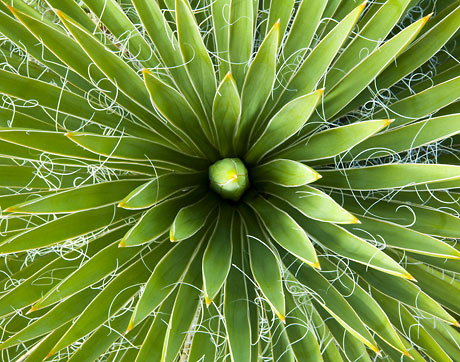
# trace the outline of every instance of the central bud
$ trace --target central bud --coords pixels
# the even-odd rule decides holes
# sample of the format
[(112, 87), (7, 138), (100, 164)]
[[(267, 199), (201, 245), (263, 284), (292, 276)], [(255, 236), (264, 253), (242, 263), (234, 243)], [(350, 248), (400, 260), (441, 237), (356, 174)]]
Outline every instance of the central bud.
[(237, 158), (225, 158), (214, 163), (209, 169), (209, 173), (210, 185), (213, 190), (219, 194), (222, 198), (237, 201), (249, 187), (248, 171), (243, 162)]

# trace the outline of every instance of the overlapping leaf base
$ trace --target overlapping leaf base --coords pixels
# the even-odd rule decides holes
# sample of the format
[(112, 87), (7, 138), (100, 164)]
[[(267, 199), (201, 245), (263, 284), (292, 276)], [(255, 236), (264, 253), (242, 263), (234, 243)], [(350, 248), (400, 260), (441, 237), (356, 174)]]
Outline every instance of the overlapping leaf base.
[(1, 361), (223, 361), (228, 362), (277, 361), (460, 361), (459, 304), (460, 173), (458, 140), (460, 130), (459, 1), (398, 0), (359, 2), (348, 0), (174, 0), (10, 0), (0, 3), (0, 92), (2, 96), (0, 111), (0, 272)]

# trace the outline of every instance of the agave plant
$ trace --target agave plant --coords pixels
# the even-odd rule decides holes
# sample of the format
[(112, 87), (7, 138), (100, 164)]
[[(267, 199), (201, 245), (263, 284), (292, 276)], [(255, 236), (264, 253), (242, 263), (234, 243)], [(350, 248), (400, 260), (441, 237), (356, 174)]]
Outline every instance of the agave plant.
[(158, 0), (9, 0), (0, 3), (1, 68), (0, 73), (0, 204), (1, 208), (0, 269), (1, 360), (6, 361), (274, 361), (459, 361), (460, 251), (456, 241), (460, 236), (460, 151), (456, 134), (460, 133), (460, 78), (459, 51), (460, 1), (428, 1), (392, 0), (361, 3), (351, 0)]

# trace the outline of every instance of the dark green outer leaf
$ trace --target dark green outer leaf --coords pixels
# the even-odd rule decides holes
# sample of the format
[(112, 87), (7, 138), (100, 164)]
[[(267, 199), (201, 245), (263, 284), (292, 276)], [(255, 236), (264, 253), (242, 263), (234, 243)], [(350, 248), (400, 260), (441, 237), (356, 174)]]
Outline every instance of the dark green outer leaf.
[(117, 210), (112, 206), (108, 206), (102, 208), (83, 211), (61, 217), (42, 225), (13, 236), (0, 244), (0, 253), (10, 253), (40, 248), (48, 246), (80, 236), (90, 232), (95, 231), (131, 214), (121, 210)]
[(364, 190), (388, 189), (423, 184), (428, 184), (440, 181), (445, 181), (452, 180), (456, 182), (460, 177), (460, 167), (452, 165), (432, 164), (395, 163), (358, 168), (341, 169), (320, 171), (323, 178), (317, 181), (317, 183), (324, 186), (343, 189)]
[(158, 254), (158, 262), (146, 283), (143, 292), (140, 297), (130, 321), (129, 330), (134, 327), (147, 317), (150, 313), (158, 307), (161, 303), (176, 287), (176, 283), (180, 282), (199, 249), (204, 238), (203, 231), (190, 239), (184, 242), (177, 243), (166, 255), (162, 254)]
[(150, 268), (154, 267), (169, 247), (168, 243), (164, 243), (144, 255), (137, 261), (124, 270), (113, 279), (111, 281), (85, 309), (84, 311), (66, 333), (54, 347), (50, 353), (54, 353), (83, 337), (98, 327), (106, 321), (128, 302), (138, 291), (138, 285), (146, 281), (150, 274)]
[(237, 239), (240, 233), (234, 220), (233, 210), (229, 207), (221, 205), (219, 211), (219, 215), (216, 222), (216, 226), (210, 239), (203, 256), (202, 269), (203, 276), (205, 301), (208, 306), (216, 296), (226, 279), (230, 270), (233, 250), (233, 239)]
[(40, 213), (67, 213), (91, 209), (119, 202), (126, 194), (130, 190), (134, 187), (138, 186), (143, 181), (133, 180), (119, 180), (90, 185), (84, 185), (80, 187), (60, 192), (39, 198), (9, 207), (4, 211), (12, 212), (31, 213), (35, 214)]

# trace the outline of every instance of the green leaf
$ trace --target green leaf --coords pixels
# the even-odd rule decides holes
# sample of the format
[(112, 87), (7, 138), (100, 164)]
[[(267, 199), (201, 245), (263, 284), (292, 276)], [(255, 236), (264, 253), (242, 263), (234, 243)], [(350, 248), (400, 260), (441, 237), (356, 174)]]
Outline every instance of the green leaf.
[[(365, 24), (359, 32), (347, 46), (334, 63), (327, 75), (326, 84), (326, 90), (334, 85), (358, 63), (377, 47), (381, 41), (385, 39), (403, 14), (405, 9), (409, 6), (410, 0), (391, 0), (384, 3), (379, 8)], [(360, 25), (364, 23), (364, 19), (360, 21)]]
[[(71, 356), (68, 360), (68, 362), (83, 362), (97, 359), (98, 357), (106, 352), (109, 347), (119, 339), (121, 333), (125, 331), (129, 321), (129, 313), (123, 313), (116, 316), (106, 324), (102, 324), (98, 329), (87, 338)], [(126, 338), (132, 337), (127, 334)]]
[[(178, 40), (180, 48), (188, 73), (196, 91), (209, 115), (211, 114), (213, 100), (216, 90), (216, 80), (213, 65), (202, 39), (199, 28), (192, 13), (188, 3), (184, 0), (176, 0), (176, 19)], [(209, 126), (207, 123), (207, 129), (210, 133)]]
[(209, 193), (197, 202), (182, 208), (177, 214), (170, 228), (170, 240), (175, 242), (187, 239), (197, 233), (205, 224), (207, 219), (216, 206), (217, 197), (213, 193)]
[(449, 12), (427, 31), (423, 34), (406, 49), (398, 58), (397, 63), (390, 64), (385, 71), (379, 75), (376, 81), (376, 86), (380, 89), (387, 88), (394, 84), (408, 74), (422, 65), (441, 49), (441, 48), (458, 30), (458, 24), (460, 20), (460, 6), (457, 6), (453, 11)]
[[(345, 356), (348, 361), (355, 361), (357, 360), (365, 362), (371, 362), (371, 360), (364, 344), (354, 336), (351, 334), (334, 319), (329, 317), (328, 312), (323, 309), (318, 303), (314, 303), (317, 311), (320, 314), (332, 335), (340, 348), (341, 354)], [(380, 353), (378, 349), (376, 353)]]
[(146, 212), (128, 232), (123, 238), (119, 246), (122, 247), (127, 247), (134, 246), (149, 242), (156, 241), (169, 230), (179, 210), (186, 205), (197, 201), (201, 194), (193, 190), (184, 194), (171, 198), (152, 207)]
[(182, 284), (179, 287), (170, 318), (164, 341), (161, 361), (175, 361), (183, 343), (190, 333), (197, 309), (200, 305), (200, 297), (202, 285), (201, 274), (201, 257), (195, 257), (184, 277)]
[(195, 331), (191, 345), (188, 360), (190, 362), (213, 362), (220, 361), (220, 357), (216, 355), (217, 347), (221, 341), (222, 336), (216, 336), (208, 332), (211, 330), (218, 331), (221, 326), (221, 322), (219, 316), (220, 310), (213, 306), (209, 308), (201, 308), (199, 319), (201, 321), (199, 325), (195, 327)]
[[(114, 0), (84, 0), (85, 3), (117, 39), (120, 43), (126, 43), (127, 51), (133, 56), (142, 64), (147, 67), (154, 67), (159, 65), (159, 61), (149, 45), (139, 32), (135, 26), (124, 12), (118, 3)], [(73, 17), (73, 12), (67, 13)], [(93, 29), (87, 29), (91, 31), (95, 29), (93, 25)]]
[(210, 134), (206, 135), (205, 131), (208, 127), (205, 119), (203, 119), (196, 114), (191, 106), (183, 95), (174, 88), (165, 83), (145, 68), (143, 72), (145, 85), (150, 95), (150, 99), (158, 110), (171, 125), (175, 128), (175, 132), (179, 134), (183, 140), (187, 140), (187, 144), (197, 151), (200, 155), (205, 155), (211, 158), (216, 157), (216, 152), (209, 140), (212, 139)]
[(152, 206), (181, 191), (188, 189), (202, 183), (203, 181), (207, 181), (208, 177), (205, 173), (170, 173), (163, 175), (161, 175), (141, 185), (129, 193), (119, 204), (120, 207), (127, 209), (143, 209)]
[[(34, 100), (44, 107), (53, 110), (59, 108), (59, 111), (65, 114), (71, 115), (83, 120), (91, 120), (91, 122), (114, 129), (126, 127), (126, 132), (130, 133), (130, 130), (136, 128), (131, 122), (128, 127), (127, 122), (120, 121), (118, 115), (100, 111), (96, 111), (89, 105), (87, 100), (75, 93), (62, 89), (59, 87), (31, 78), (25, 77), (2, 70), (0, 70), (0, 93), (26, 100)], [(144, 134), (146, 129), (141, 128)]]
[(284, 324), (278, 319), (274, 319), (270, 324), (268, 333), (272, 355), (273, 361), (286, 362), (294, 362), (296, 361), (288, 338)]
[(443, 140), (460, 132), (460, 114), (452, 114), (443, 116), (426, 119), (407, 125), (400, 127), (375, 135), (355, 146), (344, 158), (346, 160), (359, 160), (377, 157), (381, 157), (386, 155), (411, 150), (425, 145)]
[(168, 322), (176, 299), (177, 292), (172, 292), (161, 304), (158, 310), (147, 334), (145, 338), (141, 343), (139, 351), (135, 360), (137, 362), (160, 361), (165, 337), (168, 326)]
[[(73, 36), (80, 46), (88, 55), (103, 73), (126, 95), (133, 99), (134, 101), (147, 110), (151, 110), (152, 107), (149, 101), (149, 95), (143, 84), (142, 80), (130, 66), (118, 56), (105, 47), (102, 43), (91, 35), (88, 31), (77, 24), (66, 15), (57, 9), (56, 12), (62, 22)], [(161, 122), (152, 114), (151, 119), (157, 121), (153, 124), (156, 126)]]
[[(408, 263), (407, 269), (418, 281), (418, 286), (431, 297), (442, 305), (458, 315), (460, 311), (460, 308), (457, 301), (460, 300), (460, 283), (446, 274), (428, 266), (416, 262), (414, 263)], [(446, 293), (447, 289), (450, 292)]]
[[(419, 232), (426, 234), (452, 238), (456, 238), (460, 237), (460, 218), (442, 210), (443, 204), (439, 205), (432, 205), (422, 199), (414, 199), (403, 202), (394, 198), (379, 198), (369, 197), (364, 200), (360, 200), (358, 206), (355, 199), (349, 196), (341, 195), (346, 208), (358, 214), (363, 214), (382, 221), (394, 223)], [(418, 194), (414, 197), (418, 198), (421, 194)]]
[(0, 127), (7, 128), (8, 126), (11, 130), (11, 127), (19, 128), (32, 129), (47, 131), (56, 131), (56, 124), (53, 125), (45, 120), (36, 118), (23, 113), (16, 109), (15, 110), (11, 109), (3, 108), (0, 111)]
[(115, 235), (111, 232), (105, 233), (100, 235), (87, 244), (80, 248), (64, 254), (61, 259), (55, 254), (48, 254), (36, 260), (28, 266), (23, 268), (10, 277), (16, 280), (22, 280), (22, 283), (12, 288), (8, 286), (11, 278), (7, 278), (2, 281), (1, 288), (7, 292), (0, 297), (0, 315), (5, 315), (29, 305), (37, 301), (62, 279), (66, 277), (80, 266), (82, 256), (89, 258), (103, 248), (110, 244), (118, 231), (115, 231)]
[(238, 154), (242, 153), (248, 148), (247, 144), (251, 133), (258, 128), (261, 122), (257, 118), (272, 91), (275, 78), (277, 54), (280, 34), (279, 23), (276, 23), (265, 38), (262, 43), (254, 59), (249, 67), (243, 86), (241, 98), (241, 114), (235, 136), (236, 150)]
[(416, 94), (389, 105), (385, 106), (385, 109), (375, 113), (374, 116), (388, 116), (396, 120), (389, 126), (391, 128), (403, 125), (412, 121), (426, 116), (454, 102), (460, 97), (460, 76), (455, 77), (457, 78), (450, 79), (440, 84), (436, 85)]
[(219, 214), (216, 222), (216, 226), (210, 239), (203, 256), (202, 267), (205, 300), (208, 306), (216, 296), (226, 279), (230, 270), (233, 250), (233, 244), (232, 240), (239, 236), (239, 230), (236, 229), (237, 224), (234, 220), (233, 209), (222, 204), (219, 210)]
[(327, 194), (315, 188), (306, 185), (299, 187), (286, 189), (287, 188), (270, 183), (264, 183), (262, 187), (263, 191), (277, 197), (290, 205), (306, 216), (313, 219), (325, 222), (331, 222), (340, 224), (359, 223), (359, 220), (349, 212), (342, 207)]
[(239, 91), (242, 89), (245, 76), (245, 68), (250, 59), (253, 46), (254, 23), (253, 4), (253, 0), (232, 0), (230, 3), (230, 16), (228, 22), (230, 24), (229, 29), (229, 59), (231, 67), (231, 71), (235, 79)]
[(418, 34), (429, 18), (429, 16), (419, 20), (403, 30), (391, 39), (375, 50), (355, 67), (348, 72), (335, 86), (326, 91), (324, 103), (324, 119), (329, 119), (336, 114), (358, 95), (362, 90), (392, 62)]
[(302, 0), (301, 4), (300, 4), (296, 14), (291, 28), (289, 31), (283, 51), (283, 56), (287, 63), (290, 64), (296, 61), (296, 56), (303, 54), (310, 44), (321, 19), (321, 16), (327, 3), (327, 0), (321, 0), (313, 2), (306, 0)]
[(220, 79), (223, 79), (230, 69), (229, 60), (229, 25), (228, 21), (230, 12), (230, 6), (231, 0), (216, 0), (211, 3), (211, 7), (213, 27), (216, 45), (216, 52), (219, 59), (218, 62)]
[(88, 210), (70, 214), (56, 219), (39, 226), (13, 236), (7, 239), (0, 244), (0, 254), (12, 253), (45, 247), (83, 235), (111, 224), (116, 221), (131, 214), (116, 209), (112, 206), (107, 206), (102, 208)]
[(5, 127), (0, 129), (0, 139), (15, 144), (40, 151), (57, 155), (86, 160), (93, 160), (98, 161), (98, 157), (92, 153), (80, 147), (67, 138), (64, 133), (59, 132), (39, 131), (27, 128), (23, 129)]
[(114, 278), (105, 287), (91, 302), (70, 328), (53, 348), (50, 355), (55, 353), (91, 332), (113, 316), (138, 292), (138, 285), (145, 282), (151, 273), (151, 269), (157, 264), (163, 254), (169, 247), (169, 243), (163, 243), (144, 255), (120, 273)]
[(4, 349), (27, 341), (50, 332), (69, 321), (81, 313), (84, 309), (98, 293), (98, 291), (89, 288), (59, 303), (50, 311), (26, 327), (22, 329), (12, 337), (0, 344), (0, 349)]
[(49, 190), (50, 185), (39, 173), (39, 169), (34, 167), (20, 166), (0, 165), (0, 187), (16, 187), (21, 188), (25, 187), (29, 188), (38, 189)]
[(299, 225), (304, 228), (307, 233), (318, 242), (334, 252), (348, 259), (356, 261), (362, 264), (376, 269), (385, 273), (395, 275), (401, 278), (407, 278), (412, 279), (409, 273), (389, 256), (364, 240), (352, 234), (340, 226), (330, 223), (317, 221), (300, 216), (295, 218)]
[(327, 279), (314, 269), (296, 262), (293, 263), (293, 258), (289, 256), (287, 260), (290, 266), (289, 268), (297, 280), (315, 291), (311, 295), (327, 312), (349, 332), (359, 340), (374, 351), (379, 351), (372, 337), (354, 310), (342, 295), (338, 292), (336, 288), (329, 283)]
[[(7, 130), (0, 130), (0, 138), (8, 138), (8, 142), (0, 140), (0, 156), (10, 159), (39, 162), (44, 167), (50, 167), (50, 165), (69, 166), (73, 169), (85, 166), (92, 166), (101, 167), (101, 161), (99, 156), (80, 147), (69, 140), (60, 133), (49, 133), (29, 131), (22, 130), (17, 133), (15, 129), (10, 132), (1, 132)], [(152, 175), (164, 173), (164, 170), (157, 169), (156, 174), (150, 165), (140, 163), (132, 161), (126, 161), (122, 162), (118, 161), (109, 162), (104, 162), (103, 166), (110, 168), (114, 170), (129, 171), (143, 175)], [(56, 141), (52, 146), (40, 146), (36, 143), (43, 143), (45, 138), (49, 142)], [(86, 178), (81, 171), (74, 171), (82, 176), (80, 182)], [(44, 157), (43, 152), (38, 148), (46, 148), (46, 157)], [(68, 179), (72, 175), (67, 175), (61, 178)], [(32, 137), (21, 137), (27, 133)], [(39, 137), (43, 135), (43, 139), (40, 141)], [(67, 187), (73, 187), (73, 182)], [(59, 148), (60, 144), (66, 147)], [(63, 153), (67, 154), (63, 156), (58, 155)], [(23, 143), (23, 145), (18, 144)]]
[[(278, 110), (285, 104), (296, 98), (303, 96), (313, 91), (333, 60), (356, 23), (365, 6), (364, 3), (357, 7), (346, 17), (319, 43), (314, 48), (290, 79), (285, 87), (281, 88), (274, 97), (275, 101), (271, 108), (267, 108), (268, 112), (264, 112), (265, 117)], [(312, 5), (308, 4), (308, 13)], [(302, 37), (304, 36), (302, 28)]]
[(311, 329), (309, 317), (302, 312), (303, 307), (298, 306), (290, 292), (286, 291), (285, 296), (287, 313), (286, 316), (286, 331), (291, 347), (296, 358), (299, 361), (323, 362), (319, 345), (314, 331)]
[(62, 213), (67, 213), (92, 209), (118, 202), (126, 195), (127, 191), (139, 185), (142, 181), (136, 180), (118, 180), (89, 185), (84, 185), (80, 187), (48, 195), (8, 207), (3, 211), (10, 212), (30, 213), (37, 214)]
[(221, 153), (222, 157), (228, 157), (235, 153), (233, 138), (240, 114), (241, 110), (241, 103), (235, 81), (230, 73), (227, 74), (222, 81), (215, 95), (212, 112), (213, 120), (215, 128), (218, 130), (218, 146)]
[(460, 252), (446, 243), (440, 240), (419, 232), (407, 228), (407, 227), (398, 225), (388, 221), (366, 216), (359, 216), (361, 223), (358, 227), (346, 227), (352, 232), (365, 238), (372, 237), (379, 242), (391, 247), (406, 250), (415, 253), (419, 253), (435, 257), (443, 258), (460, 259)]
[(59, 9), (68, 14), (72, 14), (72, 18), (81, 25), (85, 27), (88, 31), (92, 31), (95, 29), (95, 25), (93, 21), (88, 17), (84, 9), (75, 2), (63, 2), (60, 0), (47, 0), (47, 3), (51, 5), (55, 9)]
[(377, 302), (357, 283), (335, 264), (324, 257), (320, 257), (320, 263), (324, 272), (323, 276), (327, 278), (332, 285), (343, 295), (354, 310), (359, 311), (359, 317), (366, 325), (376, 333), (387, 343), (402, 353), (408, 353), (397, 333), (393, 327), (387, 316)]
[(245, 201), (255, 212), (264, 226), (268, 231), (273, 239), (281, 246), (304, 262), (315, 268), (319, 268), (318, 258), (311, 242), (305, 232), (288, 213), (276, 207), (270, 202), (259, 196)]
[(151, 274), (146, 284), (133, 313), (128, 329), (130, 330), (143, 320), (160, 305), (163, 300), (174, 290), (178, 282), (180, 282), (184, 274), (189, 267), (191, 262), (197, 253), (204, 238), (203, 233), (198, 233), (186, 242), (177, 243), (166, 255), (162, 254), (158, 256), (160, 260)]
[(460, 352), (457, 347), (460, 339), (460, 335), (458, 331), (453, 327), (444, 322), (439, 320), (435, 320), (428, 318), (424, 318), (421, 322), (424, 328), (433, 338), (446, 353), (450, 356), (452, 360), (456, 360), (460, 358)]
[(288, 25), (291, 15), (294, 6), (295, 0), (283, 0), (279, 1), (271, 1), (270, 3), (269, 16), (266, 29), (268, 30), (278, 22), (280, 23), (279, 28), (280, 26), (279, 32), (281, 35), (285, 34), (286, 29)]
[[(166, 19), (163, 15), (164, 5), (147, 0), (130, 0), (134, 6), (142, 22), (143, 27), (146, 31), (155, 46), (155, 50), (158, 51), (161, 60), (165, 67), (167, 72), (171, 74), (174, 82), (194, 109), (200, 116), (204, 115), (201, 103), (196, 91), (192, 84), (182, 57), (178, 41), (170, 26), (167, 21), (168, 13), (166, 12)], [(171, 10), (175, 9), (173, 0)]]
[[(232, 361), (251, 362), (251, 329), (256, 327), (250, 324), (248, 296), (246, 277), (240, 269), (234, 266), (230, 270), (225, 286), (224, 295), (224, 315), (227, 334), (228, 349), (230, 353)], [(232, 260), (234, 265), (241, 265), (242, 261), (242, 245), (240, 240), (233, 245), (233, 253)]]
[(323, 93), (322, 89), (312, 93), (295, 99), (287, 104), (268, 122), (262, 135), (258, 138), (245, 156), (245, 160), (250, 164), (254, 164), (270, 151), (291, 137), (301, 129), (308, 120), (315, 109)]
[(341, 189), (366, 190), (370, 190), (387, 189), (417, 185), (434, 183), (439, 181), (458, 180), (460, 177), (460, 166), (437, 164), (428, 164), (394, 163), (367, 167), (329, 170), (320, 171), (323, 178), (316, 182), (323, 186)]
[(255, 167), (251, 171), (251, 177), (254, 183), (265, 182), (269, 182), (280, 186), (289, 187), (296, 187), (311, 183), (321, 178), (321, 175), (311, 168), (301, 163), (288, 159), (276, 159)]
[[(352, 269), (358, 273), (362, 278), (376, 289), (388, 296), (406, 305), (411, 306), (435, 316), (451, 324), (455, 324), (456, 323), (455, 319), (446, 312), (435, 300), (430, 297), (416, 285), (408, 280), (400, 278), (379, 272), (351, 262)], [(390, 318), (389, 310), (384, 308), (384, 309)]]
[[(66, 64), (84, 79), (88, 81), (88, 89), (92, 83), (97, 83), (111, 99), (116, 99), (118, 103), (124, 106), (136, 115), (141, 119), (149, 119), (153, 116), (151, 110), (146, 109), (131, 99), (129, 95), (119, 92), (116, 85), (111, 82), (106, 80), (106, 75), (99, 69), (93, 66), (93, 61), (84, 51), (78, 43), (63, 32), (53, 27), (44, 24), (40, 19), (36, 19), (21, 12), (13, 9), (13, 13), (34, 35), (39, 40), (64, 63)], [(92, 29), (85, 28), (91, 32), (94, 28), (94, 24), (92, 24)], [(91, 66), (91, 72), (87, 71)], [(81, 8), (77, 7), (78, 11)]]
[(286, 158), (302, 162), (331, 158), (354, 147), (378, 132), (390, 124), (392, 120), (379, 120), (353, 123), (349, 125), (333, 128), (317, 133), (282, 151), (275, 156), (277, 157)]
[(257, 220), (252, 212), (245, 212), (243, 210), (243, 222), (246, 227), (245, 233), (247, 236), (247, 241), (249, 253), (250, 266), (254, 279), (274, 313), (284, 322), (286, 313), (285, 300), (283, 289), (279, 258), (272, 250), (267, 237), (260, 227)]
[[(436, 361), (444, 361), (448, 362), (453, 361), (449, 357), (438, 344), (431, 334), (429, 334), (411, 314), (405, 307), (399, 305), (398, 302), (391, 299), (382, 294), (377, 291), (373, 290), (373, 296), (384, 309), (392, 322), (402, 333), (407, 334), (413, 330), (418, 332), (416, 333), (412, 333), (408, 336), (411, 345), (420, 346), (424, 354)], [(409, 350), (412, 355), (412, 351), (409, 348)]]
[(182, 171), (189, 167), (204, 168), (207, 163), (205, 160), (191, 156), (160, 144), (132, 137), (120, 136), (104, 136), (95, 134), (83, 133), (67, 133), (67, 137), (84, 148), (97, 154), (105, 156), (109, 158), (115, 158), (123, 160), (144, 161), (152, 161), (153, 167), (157, 167)]
[[(62, 77), (66, 77), (73, 84), (84, 89), (89, 89), (89, 84), (77, 74), (71, 70), (69, 72), (58, 58), (46, 48), (43, 48), (38, 40), (20, 23), (10, 16), (7, 7), (4, 3), (1, 3), (2, 10), (0, 12), (0, 32), (20, 48), (24, 50), (37, 59), (44, 65), (50, 68), (55, 73)], [(30, 67), (31, 63), (27, 65)]]
[(115, 242), (101, 250), (84, 263), (81, 264), (78, 269), (71, 273), (48, 292), (35, 303), (32, 309), (39, 309), (58, 302), (71, 295), (81, 290), (90, 286), (109, 274), (116, 271), (121, 268), (142, 250), (139, 248), (131, 248), (127, 250), (120, 249), (116, 240)]
[(36, 344), (33, 349), (27, 352), (27, 358), (34, 361), (42, 361), (46, 360), (46, 356), (50, 350), (62, 336), (67, 330), (72, 323), (68, 322), (51, 332)]

